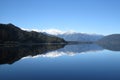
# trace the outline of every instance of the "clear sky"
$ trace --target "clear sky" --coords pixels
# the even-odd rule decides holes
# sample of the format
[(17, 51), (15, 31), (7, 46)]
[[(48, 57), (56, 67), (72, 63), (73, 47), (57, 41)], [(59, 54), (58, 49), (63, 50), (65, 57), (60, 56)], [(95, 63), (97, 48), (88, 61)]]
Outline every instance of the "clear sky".
[(31, 29), (57, 29), (65, 31), (72, 30), (79, 32), (90, 33), (107, 34), (120, 33), (120, 0), (0, 0), (0, 23), (12, 23), (22, 28)]

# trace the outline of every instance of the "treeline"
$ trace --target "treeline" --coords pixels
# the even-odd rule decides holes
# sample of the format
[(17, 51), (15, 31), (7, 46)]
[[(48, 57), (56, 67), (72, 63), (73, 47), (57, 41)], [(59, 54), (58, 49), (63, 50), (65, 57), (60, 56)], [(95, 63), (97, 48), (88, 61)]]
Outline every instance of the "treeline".
[(31, 32), (22, 30), (20, 28), (10, 23), (11, 24), (0, 24), (0, 44), (9, 44), (24, 43), (65, 43), (67, 42), (63, 39), (55, 36), (49, 36), (43, 33), (39, 33), (34, 31), (29, 31)]

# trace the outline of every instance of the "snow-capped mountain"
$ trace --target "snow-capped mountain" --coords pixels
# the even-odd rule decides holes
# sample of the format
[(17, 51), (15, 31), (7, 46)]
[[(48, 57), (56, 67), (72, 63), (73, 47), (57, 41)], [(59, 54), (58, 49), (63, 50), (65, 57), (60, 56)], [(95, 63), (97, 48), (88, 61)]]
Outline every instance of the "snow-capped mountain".
[(49, 29), (43, 30), (33, 29), (29, 30), (31, 29), (24, 29), (22, 30), (33, 31), (42, 32), (43, 33), (50, 36), (56, 36), (62, 38), (67, 41), (83, 41), (81, 42), (85, 41), (83, 42), (89, 41), (87, 42), (92, 41), (96, 41), (104, 37), (103, 35), (93, 34), (79, 33), (71, 30), (69, 31), (63, 31), (56, 29)]
[(51, 35), (52, 35), (65, 39), (67, 41), (81, 41), (84, 42), (82, 41), (86, 42), (89, 41), (87, 42), (92, 41), (96, 41), (104, 37), (103, 35), (91, 34), (80, 33), (72, 32), (66, 32), (64, 33), (60, 34), (62, 33), (57, 34), (53, 34), (47, 33)]
[(63, 33), (65, 34), (61, 34), (55, 35), (66, 40), (67, 41), (86, 41), (84, 42), (89, 41), (96, 41), (104, 37), (103, 36), (103, 35), (90, 34), (92, 35), (89, 34), (77, 33), (76, 33)]
[(81, 41), (84, 42), (82, 41), (86, 42), (90, 42), (88, 41), (92, 42), (90, 41), (96, 41), (104, 37), (103, 35), (91, 34), (82, 33), (78, 33), (73, 31), (68, 31), (64, 32), (66, 31), (62, 31), (55, 29), (51, 29), (49, 30), (42, 30), (41, 32), (45, 33), (43, 34), (48, 34), (50, 37), (50, 35), (53, 36), (51, 35), (56, 36), (62, 38), (67, 41)]

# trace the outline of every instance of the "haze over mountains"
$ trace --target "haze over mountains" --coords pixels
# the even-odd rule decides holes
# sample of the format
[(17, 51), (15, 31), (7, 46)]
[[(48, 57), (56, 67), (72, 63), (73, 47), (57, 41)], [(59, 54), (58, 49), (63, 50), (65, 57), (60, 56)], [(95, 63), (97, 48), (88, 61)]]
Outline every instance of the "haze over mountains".
[(73, 30), (67, 31), (63, 31), (56, 29), (51, 29), (43, 30), (33, 29), (29, 30), (31, 29), (25, 29), (23, 30), (33, 31), (31, 30), (36, 31), (41, 33), (41, 32), (50, 36), (56, 36), (62, 38), (67, 41), (72, 41), (85, 42), (93, 42), (98, 40), (104, 37), (104, 35), (97, 34), (93, 34), (83, 33), (72, 31)]
[[(53, 30), (53, 32), (52, 32), (52, 30), (48, 30), (42, 33), (48, 34), (48, 35), (53, 35), (64, 39), (64, 40), (66, 40), (66, 41), (93, 42), (96, 41), (104, 37), (104, 35), (98, 35), (98, 34), (77, 33), (77, 32), (72, 32), (72, 31), (63, 32), (58, 30)], [(54, 33), (53, 33), (54, 32)]]
[(71, 32), (64, 32), (57, 30), (48, 30), (39, 32), (33, 31), (27, 31), (23, 30), (16, 26), (12, 24), (0, 24), (0, 44), (9, 44), (10, 42), (10, 44), (14, 43), (12, 44), (21, 43), (28, 43), (26, 44), (31, 43), (69, 43), (69, 41), (84, 42), (82, 43), (87, 42), (96, 42), (96, 43), (101, 45), (106, 44), (112, 44), (113, 46), (113, 43), (119, 45), (120, 45), (120, 34), (115, 34), (108, 36), (94, 34), (78, 33), (69, 31)]
[(103, 35), (98, 35), (94, 34), (90, 35), (90, 34), (76, 33), (69, 33), (71, 34), (67, 33), (63, 33), (65, 34), (58, 34), (57, 36), (66, 40), (67, 41), (76, 41), (85, 42), (89, 42), (90, 41), (91, 42), (96, 41), (104, 37)]

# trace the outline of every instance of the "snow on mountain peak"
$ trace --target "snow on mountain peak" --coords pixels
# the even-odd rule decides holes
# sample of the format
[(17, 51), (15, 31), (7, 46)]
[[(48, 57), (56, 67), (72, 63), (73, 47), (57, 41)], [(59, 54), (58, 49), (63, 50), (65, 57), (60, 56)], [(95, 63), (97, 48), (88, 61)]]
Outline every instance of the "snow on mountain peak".
[(30, 31), (43, 32), (53, 35), (64, 34), (72, 34), (76, 32), (72, 30), (67, 31), (63, 31), (58, 29), (45, 29), (41, 30), (37, 29), (30, 29), (22, 28), (23, 30)]
[(40, 32), (45, 32), (49, 34), (54, 35), (63, 34), (64, 32), (60, 30), (56, 29), (49, 29), (45, 30), (41, 30)]
[(104, 35), (91, 34), (83, 33), (79, 33), (72, 30), (68, 31), (63, 31), (56, 29), (48, 29), (44, 30), (32, 29), (23, 29), (29, 31), (34, 31), (46, 33), (52, 35), (65, 39), (67, 41), (96, 41), (102, 38), (103, 36)]

